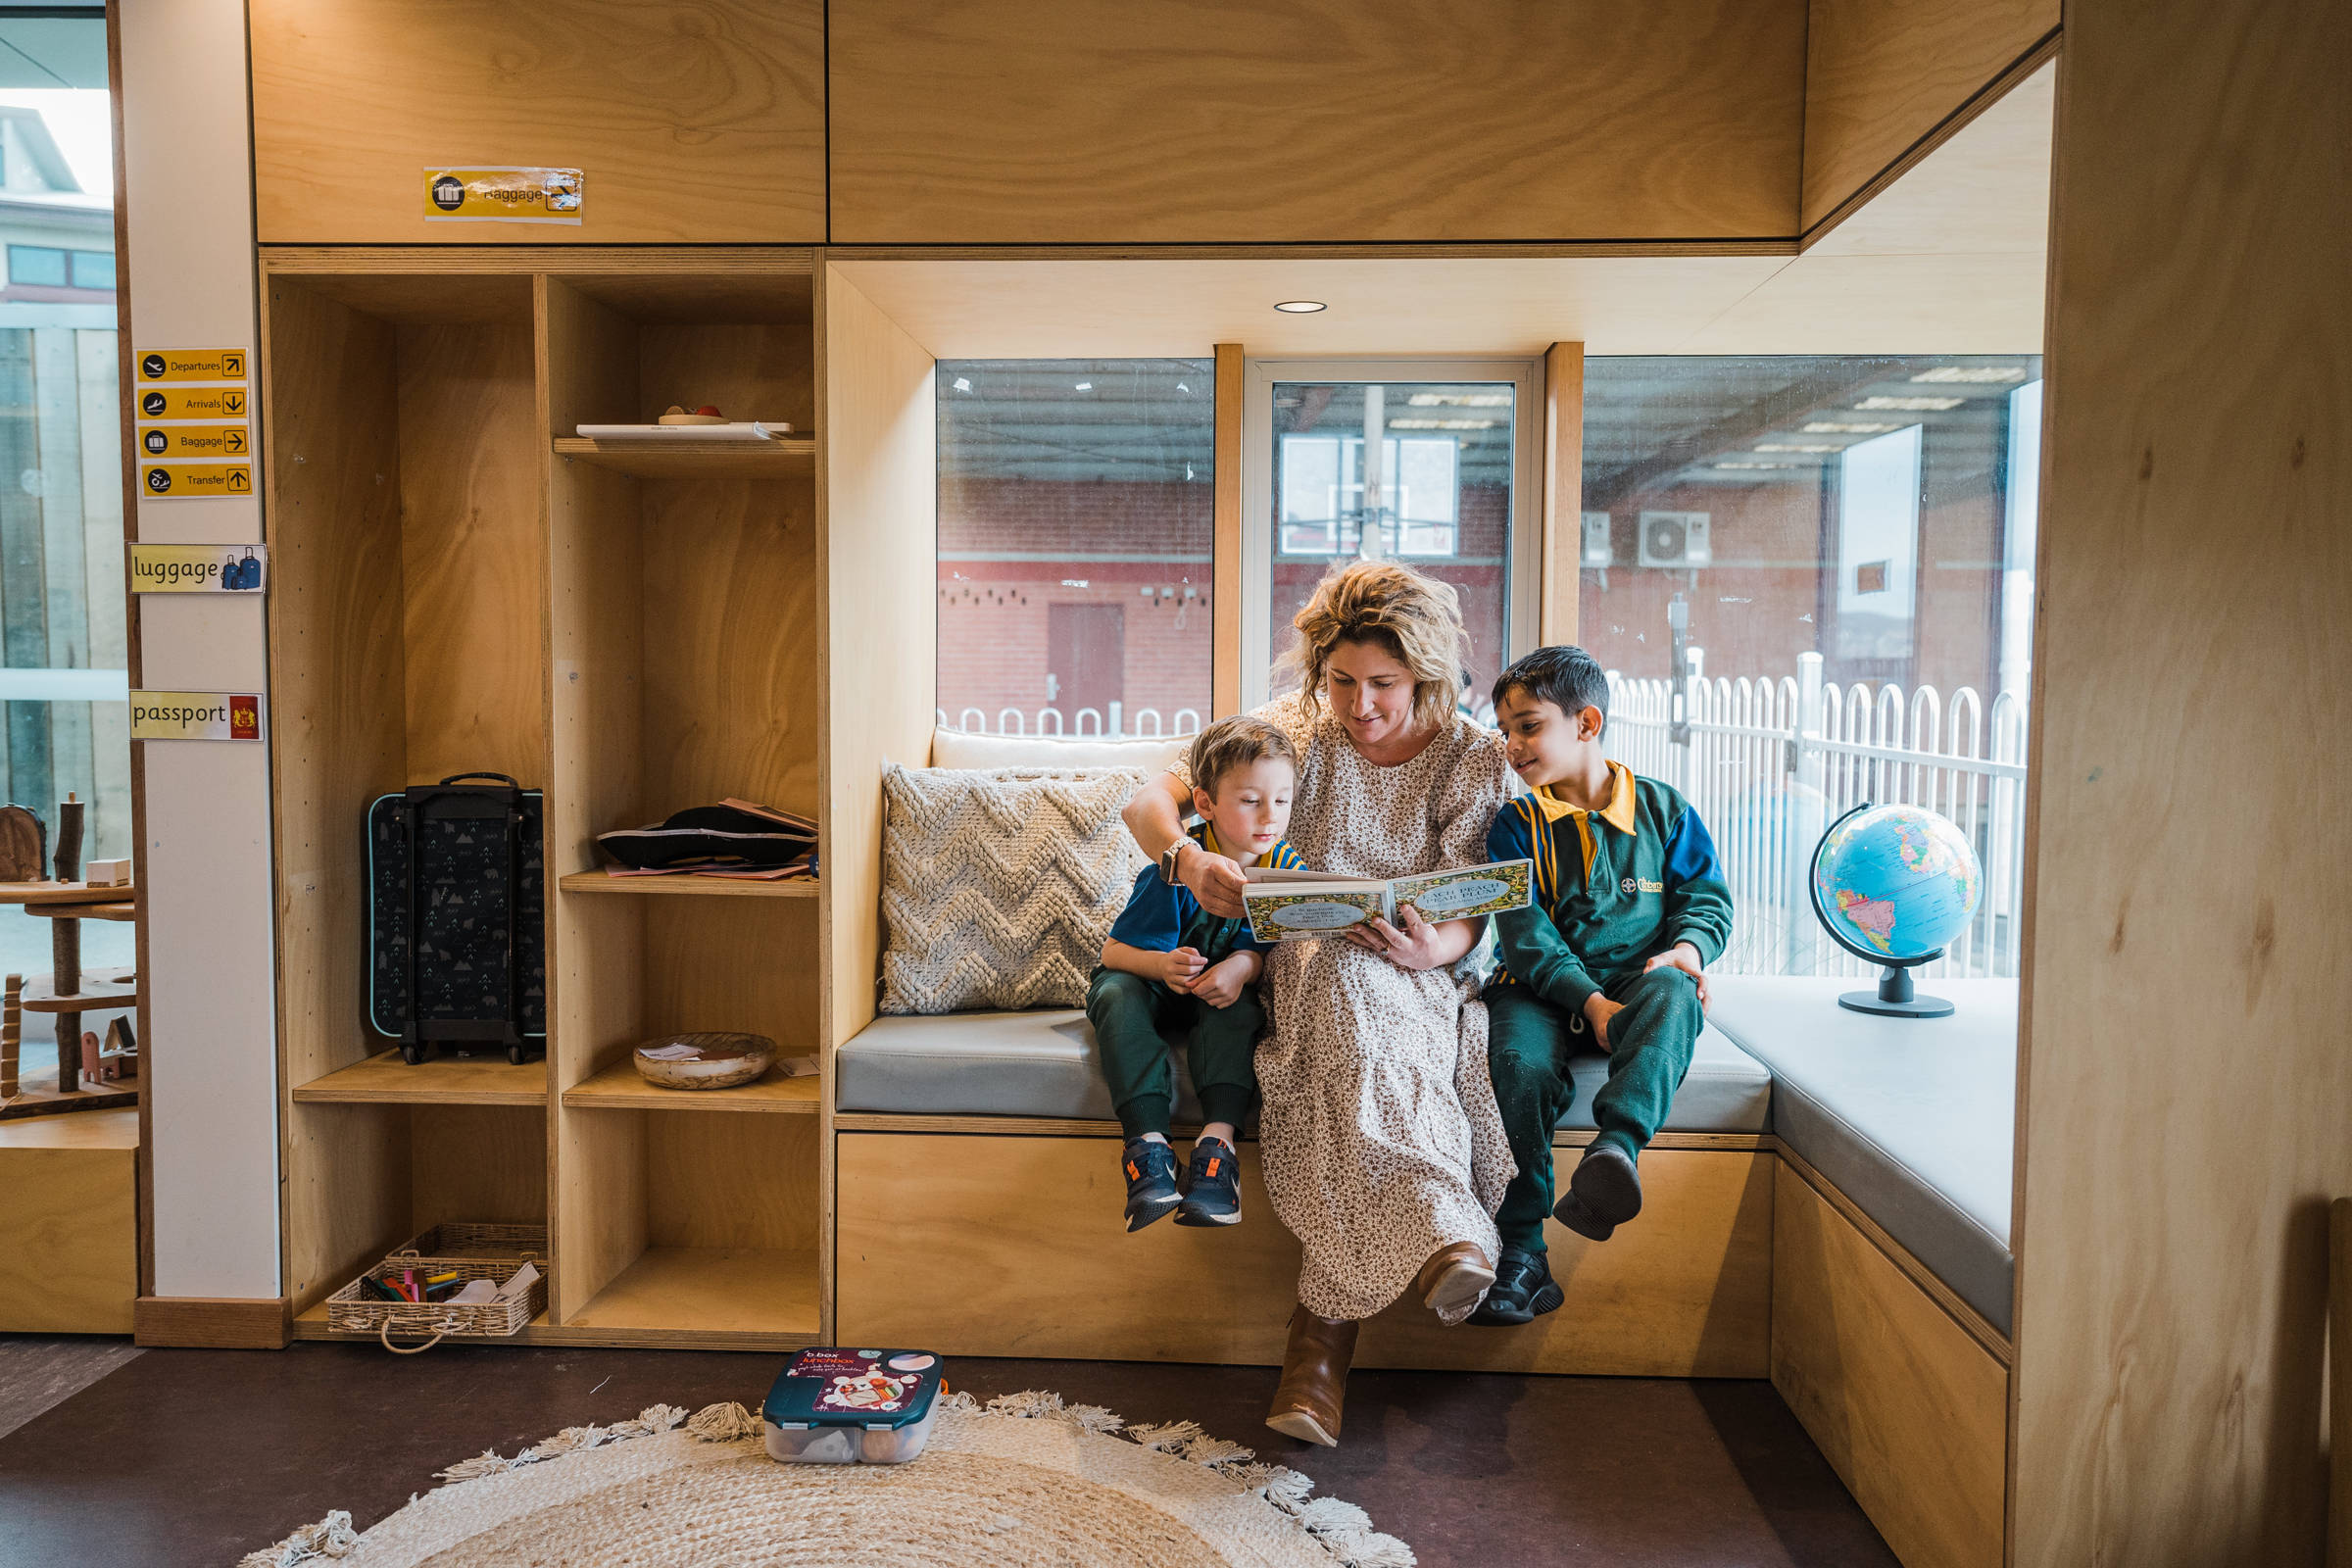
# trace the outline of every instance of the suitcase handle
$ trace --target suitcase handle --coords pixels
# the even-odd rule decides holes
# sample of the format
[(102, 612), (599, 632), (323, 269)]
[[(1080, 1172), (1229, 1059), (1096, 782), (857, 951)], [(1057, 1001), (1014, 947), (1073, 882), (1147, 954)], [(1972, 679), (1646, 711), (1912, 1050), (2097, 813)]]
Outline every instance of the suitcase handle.
[(504, 784), (510, 788), (519, 790), (521, 787), (515, 778), (502, 773), (486, 771), (471, 771), (449, 776), (442, 779), (439, 784), (446, 786), (471, 779), (494, 780)]

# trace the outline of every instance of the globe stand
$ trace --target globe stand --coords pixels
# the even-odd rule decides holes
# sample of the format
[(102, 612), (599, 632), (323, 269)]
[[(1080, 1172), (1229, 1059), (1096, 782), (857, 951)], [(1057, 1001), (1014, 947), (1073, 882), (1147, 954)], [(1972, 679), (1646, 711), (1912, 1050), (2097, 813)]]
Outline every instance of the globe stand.
[(1952, 1015), (1955, 1005), (1942, 998), (1916, 996), (1908, 965), (1885, 964), (1877, 992), (1859, 991), (1842, 994), (1838, 1000), (1840, 1006), (1867, 1014), (1918, 1018), (1934, 1018)]
[(1883, 966), (1878, 990), (1843, 993), (1838, 1001), (1841, 1007), (1871, 1015), (1924, 1019), (1951, 1016), (1957, 1008), (1947, 1000), (1917, 995), (1908, 969), (1942, 956), (1941, 951), (1894, 962), (1848, 940), (1831, 918), (1822, 899), (1820, 875), (1821, 857), (1838, 825), (1872, 808), (1867, 800), (1844, 812), (1825, 830), (1815, 849), (1807, 880), (1811, 901), (1818, 920), (1837, 946), (1860, 958)]

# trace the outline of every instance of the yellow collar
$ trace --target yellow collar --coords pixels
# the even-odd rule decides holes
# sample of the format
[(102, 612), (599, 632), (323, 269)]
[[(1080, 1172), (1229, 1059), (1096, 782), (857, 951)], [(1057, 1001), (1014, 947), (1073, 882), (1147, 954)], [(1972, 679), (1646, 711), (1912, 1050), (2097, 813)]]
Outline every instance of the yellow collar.
[(1630, 834), (1637, 830), (1637, 807), (1634, 775), (1628, 767), (1614, 760), (1606, 763), (1613, 779), (1614, 787), (1609, 805), (1600, 811), (1589, 813), (1551, 795), (1549, 786), (1536, 786), (1533, 793), (1546, 822), (1555, 822), (1567, 815), (1587, 816), (1595, 815), (1620, 831)]

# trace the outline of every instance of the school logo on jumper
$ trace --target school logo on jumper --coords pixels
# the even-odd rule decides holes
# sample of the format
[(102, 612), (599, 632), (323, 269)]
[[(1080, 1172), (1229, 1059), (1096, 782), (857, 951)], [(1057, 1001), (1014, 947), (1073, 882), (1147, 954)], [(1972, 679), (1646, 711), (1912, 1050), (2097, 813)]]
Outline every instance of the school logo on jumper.
[(1627, 894), (1645, 893), (1662, 893), (1664, 889), (1663, 882), (1626, 877), (1621, 881), (1621, 891)]

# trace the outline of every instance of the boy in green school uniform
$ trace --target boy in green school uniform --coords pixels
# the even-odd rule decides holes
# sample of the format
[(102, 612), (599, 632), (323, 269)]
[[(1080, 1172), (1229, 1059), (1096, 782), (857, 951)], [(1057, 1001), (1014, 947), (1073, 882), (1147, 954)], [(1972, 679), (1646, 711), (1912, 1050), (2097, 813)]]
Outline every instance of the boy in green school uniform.
[[(1695, 810), (1674, 790), (1603, 757), (1608, 692), (1600, 665), (1580, 648), (1541, 648), (1504, 670), (1493, 692), (1510, 765), (1532, 791), (1503, 805), (1485, 846), (1490, 860), (1534, 859), (1536, 906), (1495, 917), (1501, 965), (1487, 991), (1492, 1077), (1518, 1170), (1496, 1216), (1502, 1246), (1495, 1284), (1472, 1323), (1520, 1324), (1561, 1305), (1562, 1292), (1549, 1275), (1542, 1221), (1547, 1212), (1581, 1236), (1603, 1242), (1642, 1208), (1638, 1156), (1655, 1134), (1690, 1065), (1707, 1001), (1704, 967), (1721, 954), (1733, 926), (1732, 897), (1710, 836)], [(1609, 1053), (1609, 1077), (1592, 1103), (1597, 1133), (1554, 1204), (1551, 1137), (1574, 1097), (1570, 1054), (1592, 1046)]]
[[(1126, 1229), (1132, 1234), (1173, 1210), (1180, 1226), (1223, 1226), (1241, 1220), (1236, 1137), (1258, 1091), (1252, 1056), (1265, 1018), (1255, 992), (1265, 951), (1245, 919), (1214, 916), (1161, 867), (1150, 866), (1139, 874), (1127, 906), (1110, 928), (1086, 1001), (1102, 1072), (1125, 1136), (1121, 1161), (1127, 1185)], [(1244, 865), (1301, 866), (1285, 836), (1297, 780), (1297, 754), (1284, 732), (1262, 719), (1241, 714), (1214, 723), (1194, 741), (1189, 761), (1200, 822), (1188, 839)], [(1168, 1051), (1183, 1047), (1204, 1122), (1181, 1181), (1168, 1138), (1175, 1085)]]

